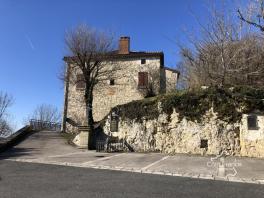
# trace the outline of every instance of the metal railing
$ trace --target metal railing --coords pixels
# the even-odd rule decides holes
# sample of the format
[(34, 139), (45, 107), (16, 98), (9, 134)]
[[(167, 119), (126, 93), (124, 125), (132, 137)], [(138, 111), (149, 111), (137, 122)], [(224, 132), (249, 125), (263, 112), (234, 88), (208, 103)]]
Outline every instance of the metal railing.
[(56, 131), (60, 131), (61, 129), (61, 124), (59, 123), (46, 121), (31, 119), (30, 122), (30, 127), (34, 130), (45, 130)]
[(97, 140), (96, 143), (96, 151), (99, 152), (121, 152), (126, 151), (125, 145), (123, 140), (117, 141), (111, 141), (107, 139), (105, 140)]
[(20, 129), (11, 135), (6, 138), (5, 138), (1, 141), (0, 142), (0, 152), (4, 151), (9, 148), (17, 144), (28, 136), (32, 132), (30, 126), (26, 125), (26, 126)]

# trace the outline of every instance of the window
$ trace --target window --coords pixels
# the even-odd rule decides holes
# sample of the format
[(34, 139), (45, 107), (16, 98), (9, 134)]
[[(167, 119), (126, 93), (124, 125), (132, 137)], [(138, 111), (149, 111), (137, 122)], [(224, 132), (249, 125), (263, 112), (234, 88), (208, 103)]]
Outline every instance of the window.
[(115, 85), (115, 80), (114, 79), (110, 79), (109, 85), (110, 83), (111, 87), (113, 85)]
[(141, 64), (145, 64), (146, 63), (146, 59), (141, 59)]
[(110, 131), (113, 132), (118, 132), (118, 115), (113, 112), (111, 115), (110, 127)]
[(76, 89), (79, 90), (86, 88), (85, 87), (85, 83), (84, 78), (82, 74), (77, 74)]
[(208, 140), (206, 139), (201, 139), (200, 148), (206, 148), (207, 150), (208, 146)]
[(138, 88), (147, 88), (148, 82), (148, 73), (146, 72), (139, 72), (138, 75)]
[(249, 115), (247, 118), (247, 122), (248, 128), (249, 130), (253, 130), (258, 128), (257, 116), (255, 115)]

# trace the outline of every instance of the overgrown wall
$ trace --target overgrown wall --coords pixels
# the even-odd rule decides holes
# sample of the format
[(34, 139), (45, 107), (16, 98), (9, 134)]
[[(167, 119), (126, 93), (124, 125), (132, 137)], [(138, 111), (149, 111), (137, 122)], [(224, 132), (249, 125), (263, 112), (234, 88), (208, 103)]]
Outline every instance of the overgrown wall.
[[(179, 122), (179, 114), (174, 110), (169, 119), (168, 118), (168, 114), (164, 113), (160, 114), (158, 118), (151, 120), (143, 120), (143, 122), (138, 122), (135, 120), (119, 120), (118, 132), (110, 132), (110, 116), (105, 125), (104, 130), (108, 135), (118, 136), (121, 139), (125, 139), (134, 149), (136, 151), (158, 151), (171, 154), (178, 153), (203, 154), (218, 154), (223, 150), (227, 150), (232, 154), (238, 155), (240, 148), (237, 139), (237, 135), (239, 132), (238, 124), (228, 124), (228, 123), (217, 119), (216, 114), (209, 110), (204, 117), (202, 122), (200, 123), (189, 121), (184, 118)], [(201, 148), (201, 141), (207, 141), (209, 147), (205, 148)]]
[[(159, 98), (155, 98), (141, 101), (136, 101), (132, 103), (117, 107), (112, 111), (119, 115), (118, 119), (118, 132), (110, 132), (111, 116), (109, 115), (103, 127), (104, 131), (107, 135), (115, 136), (126, 140), (135, 151), (144, 152), (157, 151), (170, 154), (179, 153), (184, 153), (208, 155), (215, 155), (219, 154), (223, 151), (227, 151), (230, 155), (254, 157), (264, 157), (264, 118), (263, 114), (257, 113), (258, 124), (258, 128), (254, 130), (248, 130), (247, 114), (244, 110), (253, 112), (263, 110), (263, 101), (255, 99), (257, 109), (253, 110), (252, 101), (246, 101), (241, 100), (240, 103), (233, 101), (239, 101), (240, 96), (233, 92), (234, 96), (230, 95), (222, 90), (220, 96), (214, 92), (203, 91), (197, 95), (190, 94), (186, 95), (163, 96)], [(168, 104), (169, 102), (172, 108), (169, 111)], [(186, 99), (189, 104), (182, 104)], [(250, 104), (250, 107), (246, 105), (242, 106), (241, 104)], [(216, 94), (217, 97), (212, 97), (212, 95)], [(209, 95), (211, 99), (208, 101)], [(177, 107), (173, 107), (176, 103)], [(180, 101), (178, 104), (175, 101)]]

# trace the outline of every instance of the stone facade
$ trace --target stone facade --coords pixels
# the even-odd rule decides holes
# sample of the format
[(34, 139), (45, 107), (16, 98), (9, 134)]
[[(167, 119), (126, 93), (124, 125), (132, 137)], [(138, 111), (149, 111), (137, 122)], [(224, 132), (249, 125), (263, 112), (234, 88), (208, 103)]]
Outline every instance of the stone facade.
[[(109, 64), (110, 69), (112, 65), (118, 65), (119, 68), (113, 78), (106, 80), (95, 88), (93, 95), (94, 95), (93, 102), (93, 115), (95, 121), (100, 121), (109, 113), (112, 107), (130, 102), (134, 100), (138, 100), (143, 99), (146, 95), (147, 90), (138, 88), (139, 78), (139, 72), (146, 72), (148, 76), (148, 84), (151, 85), (153, 93), (156, 94), (162, 93), (176, 88), (177, 79), (179, 73), (175, 70), (164, 67), (163, 61), (164, 57), (162, 52), (130, 52), (130, 46), (129, 39), (125, 37), (126, 40), (122, 39), (120, 41), (120, 53), (118, 53), (109, 61), (102, 64)], [(64, 86), (67, 86), (65, 97), (64, 115), (66, 124), (66, 130), (70, 132), (76, 132), (77, 128), (76, 126), (85, 124), (84, 123), (86, 112), (85, 113), (84, 92), (85, 91), (76, 89), (76, 83), (70, 83)], [(170, 77), (166, 79), (166, 75)]]
[[(146, 58), (146, 64), (141, 65), (141, 59), (134, 59), (127, 60), (121, 60), (114, 63), (122, 67), (118, 73), (120, 74), (117, 74), (118, 78), (114, 80), (114, 85), (109, 85), (109, 81), (104, 85), (106, 86), (101, 86), (96, 89), (94, 93), (94, 101), (93, 105), (94, 111), (94, 119), (97, 121), (102, 120), (110, 111), (112, 107), (130, 102), (133, 100), (138, 100), (143, 99), (145, 95), (144, 91), (138, 90), (138, 72), (148, 72), (149, 74), (153, 71), (159, 72), (160, 68), (160, 62), (159, 58)], [(159, 84), (155, 84), (155, 94), (159, 94), (159, 88), (160, 90)], [(150, 76), (149, 76), (149, 81), (155, 80)]]
[(164, 90), (166, 90), (166, 93), (170, 92), (175, 91), (175, 86), (177, 83), (179, 77), (179, 73), (175, 72), (175, 70), (168, 68), (164, 67), (163, 70), (164, 77), (160, 78), (163, 80), (164, 80), (166, 81), (161, 83), (163, 83), (165, 87)]
[(134, 120), (123, 120), (120, 118), (118, 125), (118, 132), (111, 132), (110, 125), (111, 116), (109, 116), (104, 126), (104, 132), (108, 135), (117, 137), (126, 140), (129, 145), (136, 151), (141, 152), (141, 151), (146, 152), (157, 151), (170, 154), (183, 153), (209, 155), (217, 155), (224, 151), (231, 155), (254, 157), (264, 157), (264, 116), (258, 115), (258, 122), (259, 128), (254, 130), (248, 130), (247, 115), (243, 115), (241, 122), (231, 124), (218, 119), (217, 115), (211, 108), (203, 117), (202, 122), (189, 121), (184, 118), (179, 122), (179, 114), (174, 110), (169, 119), (167, 114), (161, 113), (157, 119), (149, 120), (142, 118), (142, 122), (138, 122)]

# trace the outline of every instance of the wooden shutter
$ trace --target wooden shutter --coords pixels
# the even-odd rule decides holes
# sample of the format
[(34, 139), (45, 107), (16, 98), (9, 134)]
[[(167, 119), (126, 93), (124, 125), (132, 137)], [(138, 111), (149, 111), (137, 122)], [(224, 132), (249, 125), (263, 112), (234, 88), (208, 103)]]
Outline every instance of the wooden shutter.
[(138, 75), (138, 87), (141, 88), (146, 88), (148, 84), (148, 73), (146, 72), (139, 72)]
[(77, 74), (77, 80), (76, 85), (76, 89), (84, 89), (85, 87), (85, 83), (84, 78), (82, 74)]

